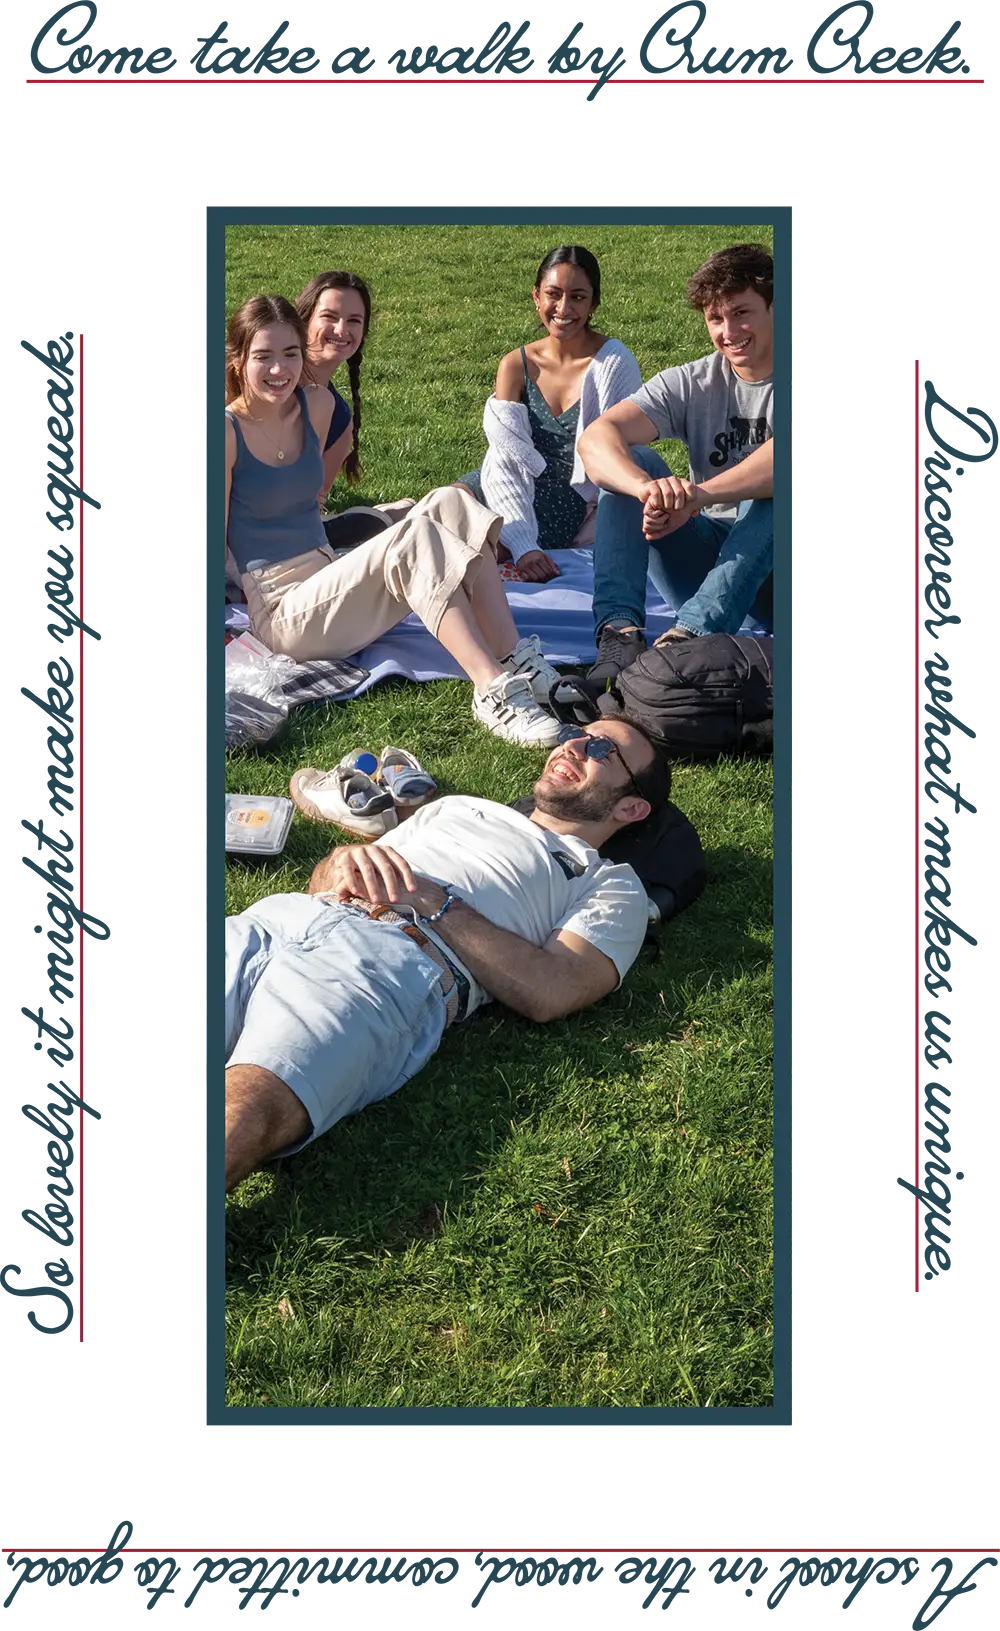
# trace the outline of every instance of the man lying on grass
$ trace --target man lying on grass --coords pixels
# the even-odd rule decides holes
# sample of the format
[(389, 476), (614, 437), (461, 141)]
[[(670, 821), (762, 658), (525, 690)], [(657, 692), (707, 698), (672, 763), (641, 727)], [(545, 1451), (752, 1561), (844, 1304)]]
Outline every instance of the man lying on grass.
[(597, 851), (623, 826), (642, 820), (670, 796), (670, 766), (639, 727), (615, 717), (582, 729), (555, 748), (534, 788), (535, 809), (530, 817), (487, 799), (450, 795), (422, 808), (385, 840), (339, 847), (316, 866), (306, 894), (269, 896), (227, 922), (226, 1182), (230, 1189), (269, 1157), (297, 1150), (351, 1113), (394, 1092), (428, 1061), (447, 1027), (493, 998), (538, 1023), (556, 1019), (596, 1002), (617, 987), (640, 950), (647, 925), (647, 894), (632, 868), (606, 860)]

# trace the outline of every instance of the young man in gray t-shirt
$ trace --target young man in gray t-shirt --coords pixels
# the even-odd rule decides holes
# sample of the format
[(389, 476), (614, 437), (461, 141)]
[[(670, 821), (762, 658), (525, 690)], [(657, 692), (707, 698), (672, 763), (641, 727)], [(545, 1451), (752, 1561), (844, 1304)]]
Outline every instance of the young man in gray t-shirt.
[[(594, 548), (594, 616), (600, 656), (590, 675), (601, 680), (612, 678), (644, 649), (646, 571), (678, 617), (663, 641), (718, 632), (736, 632), (750, 610), (770, 628), (773, 543), (772, 490), (773, 261), (763, 246), (745, 243), (716, 252), (688, 281), (689, 304), (703, 312), (714, 349), (708, 356), (661, 372), (590, 425), (578, 444), (588, 475), (601, 488)], [(691, 479), (677, 478), (648, 444), (663, 438), (682, 440), (689, 452)]]

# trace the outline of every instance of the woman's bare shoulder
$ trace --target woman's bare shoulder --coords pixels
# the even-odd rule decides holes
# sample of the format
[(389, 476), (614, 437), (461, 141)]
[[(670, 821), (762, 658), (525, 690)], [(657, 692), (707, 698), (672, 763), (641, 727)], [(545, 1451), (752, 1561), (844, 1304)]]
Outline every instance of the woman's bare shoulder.
[(528, 343), (524, 348), (526, 360), (530, 369), (538, 370), (544, 365), (548, 358), (549, 337), (547, 335), (542, 338)]
[(495, 391), (496, 396), (501, 400), (520, 401), (522, 393), (522, 373), (520, 351), (516, 350), (505, 355), (498, 367)]
[(311, 422), (316, 431), (324, 435), (329, 428), (334, 408), (334, 399), (332, 393), (327, 389), (311, 384), (305, 387), (305, 403)]

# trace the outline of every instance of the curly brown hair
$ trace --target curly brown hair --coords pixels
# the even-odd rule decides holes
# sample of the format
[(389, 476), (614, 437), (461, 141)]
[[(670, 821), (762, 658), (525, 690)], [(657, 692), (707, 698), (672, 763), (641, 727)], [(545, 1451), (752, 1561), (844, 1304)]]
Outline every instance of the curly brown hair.
[(702, 312), (718, 301), (749, 289), (760, 294), (769, 307), (773, 301), (773, 260), (769, 251), (761, 244), (747, 243), (728, 247), (714, 253), (689, 279), (686, 290), (689, 306)]

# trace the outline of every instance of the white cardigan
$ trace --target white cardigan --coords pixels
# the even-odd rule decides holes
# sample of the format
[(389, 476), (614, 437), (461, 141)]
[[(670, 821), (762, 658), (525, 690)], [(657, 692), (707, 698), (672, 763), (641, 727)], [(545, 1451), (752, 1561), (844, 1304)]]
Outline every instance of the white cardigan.
[[(481, 470), (481, 486), (487, 506), (504, 517), (501, 538), (515, 562), (526, 552), (539, 549), (537, 520), (534, 511), (534, 481), (545, 468), (545, 460), (534, 448), (525, 404), (502, 401), (491, 395), (484, 411), (484, 429), (489, 447)], [(583, 379), (571, 487), (589, 503), (597, 499), (598, 489), (587, 477), (579, 452), (579, 437), (587, 426), (611, 407), (633, 394), (642, 384), (640, 369), (632, 353), (617, 339), (608, 339), (591, 361)]]

